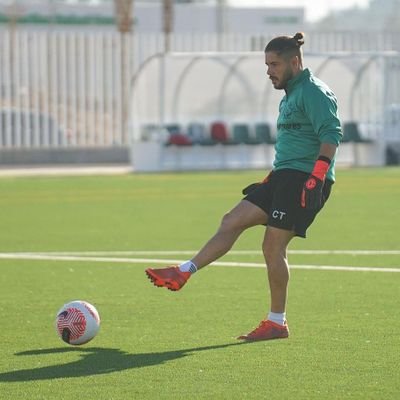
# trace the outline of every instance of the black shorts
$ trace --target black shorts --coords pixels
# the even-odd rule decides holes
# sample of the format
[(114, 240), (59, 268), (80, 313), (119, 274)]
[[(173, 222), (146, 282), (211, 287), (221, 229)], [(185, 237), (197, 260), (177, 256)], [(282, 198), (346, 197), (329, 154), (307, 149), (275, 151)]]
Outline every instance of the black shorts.
[(320, 208), (315, 210), (309, 210), (301, 207), (300, 202), (302, 189), (305, 182), (310, 174), (301, 171), (290, 169), (282, 169), (271, 173), (268, 182), (260, 184), (244, 198), (264, 210), (268, 216), (268, 224), (266, 225), (286, 230), (294, 231), (296, 236), (305, 237), (307, 228), (311, 225), (317, 214), (322, 208), (329, 197), (331, 191), (332, 181), (326, 180), (323, 187), (323, 191), (322, 204)]

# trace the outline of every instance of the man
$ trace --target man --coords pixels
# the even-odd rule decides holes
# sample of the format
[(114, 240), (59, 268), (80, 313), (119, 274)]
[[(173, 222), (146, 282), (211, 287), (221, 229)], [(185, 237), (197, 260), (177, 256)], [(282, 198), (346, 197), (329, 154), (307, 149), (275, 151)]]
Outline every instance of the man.
[(307, 229), (324, 205), (330, 194), (331, 186), (335, 180), (334, 169), (336, 151), (342, 136), (340, 124), (337, 113), (337, 101), (333, 92), (308, 69), (303, 69), (303, 56), (301, 47), (304, 43), (304, 34), (298, 33), (292, 37), (282, 36), (272, 39), (265, 48), (265, 63), (267, 67), (267, 74), (275, 89), (282, 89), (286, 92), (280, 104), (277, 131), (276, 153), (272, 172), (261, 182), (250, 185), (242, 190), (246, 196), (229, 212), (224, 216), (217, 232), (194, 257), (178, 266), (171, 266), (159, 269), (147, 268), (146, 273), (154, 285), (175, 291), (180, 290), (194, 273), (227, 253), (234, 243), (245, 229), (258, 225), (267, 225), (262, 247), (267, 267), (271, 299), (270, 312), (257, 328), (238, 339), (249, 341), (286, 338), (290, 335), (286, 318), (286, 306), (289, 271), (286, 252), (289, 242), (296, 236), (305, 238)]

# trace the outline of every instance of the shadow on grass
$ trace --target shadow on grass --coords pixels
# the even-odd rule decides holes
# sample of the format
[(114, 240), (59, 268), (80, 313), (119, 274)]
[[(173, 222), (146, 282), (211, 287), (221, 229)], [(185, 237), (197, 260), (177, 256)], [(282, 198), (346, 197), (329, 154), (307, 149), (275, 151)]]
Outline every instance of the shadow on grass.
[(80, 359), (66, 364), (55, 365), (0, 373), (0, 382), (14, 382), (31, 381), (51, 379), (80, 377), (110, 373), (129, 369), (140, 368), (163, 364), (169, 361), (179, 359), (200, 351), (220, 349), (245, 344), (244, 342), (226, 344), (184, 349), (179, 350), (153, 353), (131, 354), (118, 349), (93, 347), (91, 348), (55, 348), (25, 351), (25, 352), (16, 353), (17, 356), (55, 354), (77, 352), (81, 357)]

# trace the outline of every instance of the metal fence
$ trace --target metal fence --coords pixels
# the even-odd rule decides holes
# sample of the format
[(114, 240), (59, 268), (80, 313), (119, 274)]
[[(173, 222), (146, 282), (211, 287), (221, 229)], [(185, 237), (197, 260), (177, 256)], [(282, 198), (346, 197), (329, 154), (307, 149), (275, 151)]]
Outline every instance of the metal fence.
[(112, 34), (38, 33), (4, 33), (1, 37), (0, 77), (1, 101), (0, 126), (1, 130), (0, 143), (3, 147), (107, 146), (126, 143), (126, 131), (123, 125), (125, 116), (123, 104), (127, 101), (126, 85), (133, 70), (131, 51), (133, 47), (131, 37)]
[[(162, 35), (140, 35), (94, 32), (56, 32), (5, 30), (0, 32), (0, 148), (52, 148), (129, 146), (129, 120), (135, 116), (130, 115), (130, 86), (132, 78), (143, 61), (153, 54), (164, 50), (164, 39)], [(400, 41), (397, 33), (309, 32), (305, 49), (310, 52), (357, 51), (377, 51), (400, 50)], [(228, 51), (232, 52), (249, 51), (262, 51), (266, 43), (273, 35), (197, 35), (172, 35), (170, 45), (172, 51)]]
[[(145, 140), (156, 127), (167, 127), (172, 126), (171, 130), (184, 132), (195, 123), (209, 124), (218, 121), (229, 125), (268, 122), (273, 132), (279, 106), (283, 93), (275, 90), (266, 78), (265, 65), (261, 62), (262, 56), (255, 52), (200, 52), (196, 53), (180, 52), (179, 53), (157, 54), (151, 57), (135, 75), (131, 87), (131, 114), (136, 117), (132, 124), (132, 135), (135, 141)], [(400, 52), (341, 52), (305, 53), (306, 65), (332, 88), (338, 99), (341, 120), (344, 127), (356, 124), (362, 131), (363, 139), (386, 141), (400, 141)]]

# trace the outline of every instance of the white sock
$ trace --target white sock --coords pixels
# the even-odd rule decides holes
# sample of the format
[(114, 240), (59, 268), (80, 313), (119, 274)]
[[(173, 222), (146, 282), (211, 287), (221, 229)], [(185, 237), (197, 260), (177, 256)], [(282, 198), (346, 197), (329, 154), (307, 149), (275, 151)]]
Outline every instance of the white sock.
[(190, 260), (187, 261), (179, 265), (179, 270), (182, 272), (189, 272), (193, 274), (194, 273), (197, 271), (197, 266)]
[(286, 313), (279, 313), (269, 312), (267, 319), (280, 325), (284, 325), (286, 321)]

